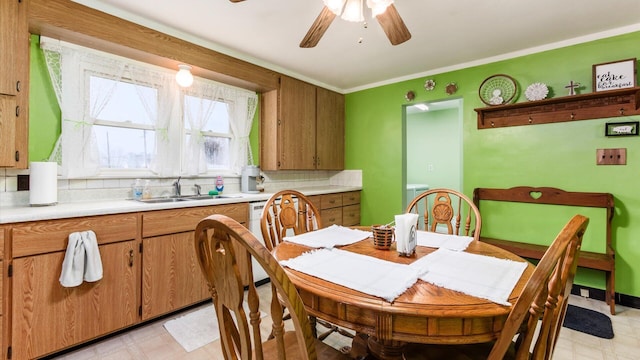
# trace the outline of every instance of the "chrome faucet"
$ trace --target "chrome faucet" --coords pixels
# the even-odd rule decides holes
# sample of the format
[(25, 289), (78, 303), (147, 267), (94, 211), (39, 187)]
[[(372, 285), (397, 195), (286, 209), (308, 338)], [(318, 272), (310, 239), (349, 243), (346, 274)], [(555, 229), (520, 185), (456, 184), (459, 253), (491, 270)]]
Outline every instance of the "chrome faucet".
[(172, 184), (174, 188), (175, 196), (181, 196), (181, 188), (180, 181), (181, 177), (177, 177), (179, 178), (177, 180), (172, 183), (174, 184)]
[(194, 184), (194, 186), (196, 190), (196, 195), (200, 196), (201, 194), (201, 186), (197, 184)]

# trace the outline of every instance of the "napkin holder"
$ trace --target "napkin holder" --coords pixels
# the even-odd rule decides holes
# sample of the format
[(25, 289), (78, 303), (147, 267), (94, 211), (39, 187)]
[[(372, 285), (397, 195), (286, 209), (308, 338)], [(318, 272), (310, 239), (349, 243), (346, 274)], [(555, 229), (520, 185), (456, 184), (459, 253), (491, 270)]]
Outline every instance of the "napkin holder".
[(373, 243), (375, 248), (383, 250), (389, 250), (394, 240), (395, 235), (393, 227), (388, 225), (372, 225), (371, 229), (372, 231)]
[(396, 215), (395, 220), (396, 246), (399, 255), (409, 257), (413, 255), (417, 244), (416, 233), (418, 217), (419, 214), (407, 213), (400, 215)]

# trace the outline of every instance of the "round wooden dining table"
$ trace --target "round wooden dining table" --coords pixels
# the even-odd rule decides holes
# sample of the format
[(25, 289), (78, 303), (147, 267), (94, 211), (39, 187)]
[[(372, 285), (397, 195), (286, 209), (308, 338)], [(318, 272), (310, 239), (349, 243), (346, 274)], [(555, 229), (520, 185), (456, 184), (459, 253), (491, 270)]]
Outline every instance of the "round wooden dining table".
[[(502, 305), (441, 287), (419, 280), (410, 288), (391, 303), (379, 298), (285, 267), (285, 271), (296, 287), (309, 314), (368, 336), (366, 343), (368, 353), (379, 359), (402, 359), (402, 348), (408, 343), (447, 344), (462, 344), (488, 342), (496, 339), (512, 307)], [(375, 249), (371, 238), (339, 248), (397, 263), (409, 264), (437, 249), (419, 246), (412, 257), (399, 256), (393, 244), (390, 250)], [(472, 253), (519, 261), (526, 261), (515, 254), (489, 244), (473, 240), (465, 251)], [(273, 254), (278, 261), (297, 257), (311, 248), (289, 242), (283, 242), (274, 248)], [(535, 267), (529, 263), (508, 299), (511, 304), (515, 303)]]

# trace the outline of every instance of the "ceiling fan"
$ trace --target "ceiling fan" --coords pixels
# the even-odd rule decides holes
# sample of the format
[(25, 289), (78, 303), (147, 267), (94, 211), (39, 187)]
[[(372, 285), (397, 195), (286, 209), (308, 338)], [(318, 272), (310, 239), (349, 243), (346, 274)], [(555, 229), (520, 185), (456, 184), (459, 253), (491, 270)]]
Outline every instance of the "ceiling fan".
[[(363, 12), (365, 0), (323, 0), (325, 5), (301, 42), (299, 46), (303, 48), (310, 48), (315, 47), (337, 15), (348, 21), (353, 21), (360, 22), (364, 21)], [(392, 45), (397, 45), (403, 43), (411, 38), (411, 34), (393, 4), (394, 0), (366, 0), (366, 5), (372, 11), (372, 15), (376, 18)], [(232, 2), (240, 2), (245, 0), (229, 0)]]

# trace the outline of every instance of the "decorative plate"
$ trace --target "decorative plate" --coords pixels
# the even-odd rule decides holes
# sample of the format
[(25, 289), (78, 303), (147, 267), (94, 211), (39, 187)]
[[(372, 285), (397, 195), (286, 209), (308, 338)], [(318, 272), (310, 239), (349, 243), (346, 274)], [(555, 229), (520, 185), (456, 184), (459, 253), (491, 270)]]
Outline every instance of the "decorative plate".
[(447, 83), (445, 90), (445, 92), (449, 95), (450, 95), (454, 94), (457, 90), (458, 89), (456, 84), (452, 82), (448, 84)]
[(434, 80), (430, 79), (428, 80), (426, 80), (424, 86), (425, 90), (430, 91), (434, 89), (436, 84)]
[(507, 104), (514, 100), (517, 90), (517, 85), (514, 79), (508, 75), (498, 74), (489, 77), (482, 82), (479, 88), (479, 97), (485, 104), (491, 106)]
[(525, 97), (530, 101), (535, 101), (545, 99), (549, 92), (547, 85), (543, 83), (534, 83), (529, 85), (525, 91)]
[(413, 101), (415, 98), (415, 93), (412, 91), (408, 91), (405, 95), (405, 100), (411, 102), (409, 101)]

